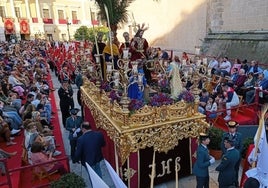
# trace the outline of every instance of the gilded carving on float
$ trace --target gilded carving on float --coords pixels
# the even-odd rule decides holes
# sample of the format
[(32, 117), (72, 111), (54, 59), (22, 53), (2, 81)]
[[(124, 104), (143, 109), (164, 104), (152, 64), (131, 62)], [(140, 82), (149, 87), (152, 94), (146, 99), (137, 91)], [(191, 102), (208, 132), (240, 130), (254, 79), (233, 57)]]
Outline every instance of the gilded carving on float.
[(191, 104), (183, 102), (178, 102), (174, 104), (160, 107), (151, 107), (147, 105), (131, 114), (122, 109), (122, 108), (117, 102), (111, 103), (107, 94), (103, 92), (93, 83), (86, 79), (85, 78), (83, 87), (81, 87), (82, 99), (85, 105), (90, 109), (95, 121), (97, 127), (104, 129), (117, 146), (117, 149), (122, 165), (129, 156), (131, 152), (136, 152), (147, 147), (153, 147), (155, 151), (163, 152), (167, 152), (172, 149), (178, 144), (178, 140), (191, 137), (198, 137), (199, 133), (205, 131), (209, 126), (205, 120), (205, 116), (199, 113), (197, 113), (196, 108), (197, 103), (193, 103)]

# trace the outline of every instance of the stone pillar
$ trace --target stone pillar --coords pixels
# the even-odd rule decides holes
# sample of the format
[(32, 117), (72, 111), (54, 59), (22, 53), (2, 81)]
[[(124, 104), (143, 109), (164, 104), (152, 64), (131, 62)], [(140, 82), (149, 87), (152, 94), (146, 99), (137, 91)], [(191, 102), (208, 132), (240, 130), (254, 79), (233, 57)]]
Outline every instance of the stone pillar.
[(12, 13), (11, 17), (15, 18), (16, 16), (15, 11), (14, 2), (15, 1), (11, 0), (10, 1), (11, 15)]
[(41, 18), (40, 12), (39, 1), (40, 0), (35, 0), (36, 10), (36, 16), (37, 18)]
[(30, 21), (31, 19), (29, 18), (31, 18), (29, 6), (29, 4), (28, 0), (25, 0), (26, 12), (26, 16)]

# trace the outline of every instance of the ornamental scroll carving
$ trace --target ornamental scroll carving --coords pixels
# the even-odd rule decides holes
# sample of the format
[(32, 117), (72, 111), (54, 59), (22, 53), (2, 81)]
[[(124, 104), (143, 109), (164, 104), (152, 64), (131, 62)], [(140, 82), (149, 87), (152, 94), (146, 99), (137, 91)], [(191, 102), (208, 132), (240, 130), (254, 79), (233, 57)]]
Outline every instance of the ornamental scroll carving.
[(84, 80), (85, 86), (81, 87), (82, 99), (84, 103), (90, 110), (95, 121), (97, 127), (105, 130), (110, 138), (113, 140), (117, 148), (122, 165), (129, 156), (131, 152), (136, 152), (147, 147), (153, 147), (155, 151), (163, 152), (167, 152), (175, 147), (178, 143), (178, 141), (184, 138), (197, 137), (200, 132), (204, 132), (209, 126), (205, 120), (205, 116), (199, 113), (195, 112), (193, 105), (190, 105), (184, 102), (178, 102), (172, 105), (157, 107), (144, 106), (142, 109), (138, 110), (133, 114), (126, 113), (117, 102), (111, 103), (105, 92), (101, 92), (98, 87), (95, 86), (94, 83)]

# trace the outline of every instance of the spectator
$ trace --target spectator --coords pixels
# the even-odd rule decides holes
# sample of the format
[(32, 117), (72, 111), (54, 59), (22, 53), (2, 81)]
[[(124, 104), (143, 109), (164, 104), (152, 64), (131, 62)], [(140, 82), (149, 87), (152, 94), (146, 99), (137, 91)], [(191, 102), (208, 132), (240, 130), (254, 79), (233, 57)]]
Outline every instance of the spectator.
[(229, 80), (233, 83), (235, 83), (237, 81), (239, 73), (238, 75), (238, 68), (233, 68), (233, 71), (230, 77), (231, 80)]
[(228, 57), (224, 57), (222, 62), (221, 63), (220, 62), (219, 69), (216, 73), (216, 74), (221, 75), (225, 77), (225, 76), (230, 74), (231, 67), (231, 63), (228, 61)]
[(7, 147), (8, 146), (17, 144), (16, 143), (16, 142), (11, 141), (15, 138), (11, 137), (11, 134), (8, 123), (1, 118), (0, 119), (0, 135), (3, 136), (4, 140), (5, 139)]
[(250, 65), (248, 73), (252, 73), (251, 72), (255, 75), (253, 76), (257, 78), (259, 73), (262, 73), (263, 71), (258, 65), (258, 63), (254, 60), (252, 61), (251, 62), (251, 67)]
[(217, 117), (217, 112), (218, 106), (216, 100), (215, 102), (215, 97), (211, 95), (210, 95), (207, 103), (205, 109), (206, 110), (206, 114), (209, 116), (207, 117), (213, 119)]
[(244, 85), (245, 80), (246, 82), (247, 76), (245, 74), (245, 70), (241, 68), (239, 71), (239, 73), (235, 82), (234, 83), (234, 88), (237, 93), (237, 94), (242, 95), (239, 93), (242, 93), (241, 89)]
[(207, 103), (207, 102), (209, 98), (209, 94), (206, 89), (202, 89), (200, 98), (199, 99), (199, 105), (198, 110), (200, 113), (205, 114), (205, 110)]
[(225, 118), (224, 119), (225, 121), (229, 121), (231, 118), (231, 107), (237, 106), (239, 103), (239, 98), (238, 96), (232, 87), (229, 87), (233, 84), (228, 83), (223, 85), (224, 97), (225, 97), (224, 102), (226, 102), (226, 114), (227, 114)]
[[(15, 152), (11, 152), (11, 153), (4, 150), (0, 149), (0, 159), (9, 158), (16, 155), (17, 154), (16, 150)], [(0, 162), (0, 168), (1, 174), (3, 177), (6, 173), (4, 163)]]
[(248, 73), (249, 68), (247, 64), (247, 59), (246, 59), (242, 61), (241, 69), (242, 67), (245, 71), (245, 73)]
[(211, 69), (211, 73), (212, 75), (215, 74), (215, 73), (218, 69), (219, 68), (219, 64), (216, 58), (216, 56), (213, 56), (213, 59), (209, 62), (208, 67), (208, 69)]
[(262, 90), (266, 90), (268, 87), (268, 79), (264, 78), (264, 74), (262, 73), (261, 72), (258, 76), (258, 80), (256, 82), (255, 87), (250, 90), (246, 92), (246, 100), (247, 104), (249, 104), (253, 102), (254, 102), (255, 94), (256, 94), (256, 90), (257, 88)]
[(40, 165), (49, 173), (51, 173), (57, 171), (61, 174), (59, 175), (63, 175), (67, 173), (67, 171), (62, 163), (58, 162), (53, 162), (54, 159), (50, 155), (49, 157), (43, 153), (43, 145), (39, 142), (33, 142), (31, 149), (31, 160), (33, 165), (37, 164), (51, 161), (51, 163), (43, 165)]

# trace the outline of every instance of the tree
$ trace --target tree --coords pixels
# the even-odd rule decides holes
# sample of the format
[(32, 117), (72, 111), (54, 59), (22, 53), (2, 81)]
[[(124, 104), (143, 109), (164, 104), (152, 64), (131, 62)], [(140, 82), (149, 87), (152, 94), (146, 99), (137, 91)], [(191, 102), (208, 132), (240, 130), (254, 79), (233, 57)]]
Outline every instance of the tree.
[(74, 38), (79, 41), (88, 40), (90, 40), (90, 33), (88, 27), (84, 26), (81, 26), (81, 27), (77, 29), (75, 33)]
[(96, 27), (92, 28), (94, 27), (89, 28), (85, 26), (81, 26), (80, 28), (76, 30), (74, 37), (75, 39), (80, 41), (83, 40), (88, 40), (94, 43), (95, 41), (94, 33), (95, 35), (95, 33), (99, 33), (100, 32), (104, 34), (104, 36), (103, 40), (106, 41), (107, 41), (107, 38), (109, 30), (108, 27), (100, 26), (101, 27)]
[(134, 0), (96, 0), (97, 5), (98, 3), (99, 9), (100, 9), (99, 14), (102, 20), (105, 20), (107, 23), (107, 19), (105, 10), (104, 6), (106, 5), (108, 12), (111, 30), (114, 34), (116, 37), (118, 27), (120, 24), (124, 24), (128, 22), (128, 13), (127, 9)]

